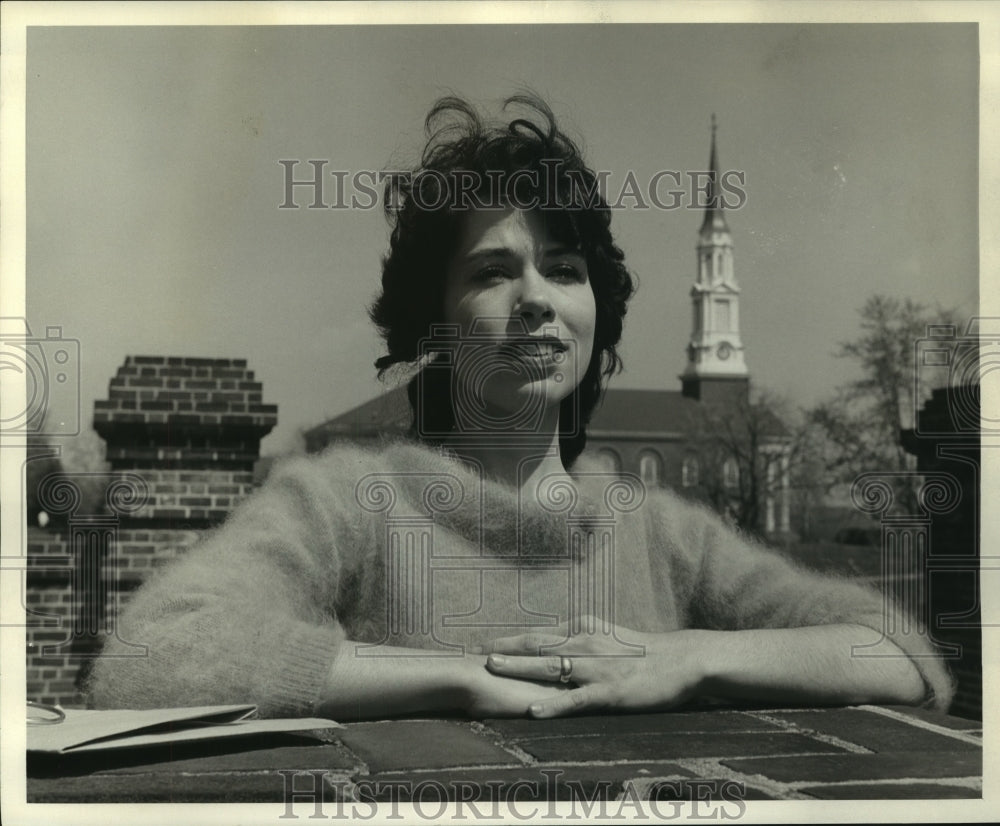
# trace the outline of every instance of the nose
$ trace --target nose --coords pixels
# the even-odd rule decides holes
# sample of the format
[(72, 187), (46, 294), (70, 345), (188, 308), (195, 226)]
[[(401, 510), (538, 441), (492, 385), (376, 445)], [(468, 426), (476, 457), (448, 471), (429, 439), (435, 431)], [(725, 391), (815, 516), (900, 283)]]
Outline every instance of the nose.
[(521, 291), (515, 309), (515, 315), (523, 320), (531, 330), (543, 323), (553, 322), (555, 318), (555, 311), (552, 305), (546, 280), (534, 267), (528, 267), (521, 280)]

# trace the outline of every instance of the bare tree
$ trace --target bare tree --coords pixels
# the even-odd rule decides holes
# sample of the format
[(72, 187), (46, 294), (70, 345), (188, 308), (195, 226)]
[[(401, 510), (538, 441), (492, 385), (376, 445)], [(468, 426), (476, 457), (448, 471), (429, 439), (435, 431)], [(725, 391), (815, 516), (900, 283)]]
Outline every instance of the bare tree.
[[(39, 515), (44, 511), (44, 504), (40, 501), (39, 492), (44, 481), (53, 476), (66, 478), (78, 489), (80, 498), (77, 507), (80, 513), (103, 513), (106, 506), (105, 495), (108, 482), (108, 465), (104, 458), (104, 443), (95, 431), (87, 429), (74, 436), (43, 436), (32, 434), (28, 436), (25, 472), (25, 502), (29, 526), (39, 524)], [(50, 528), (59, 528), (65, 521), (66, 515), (46, 514), (46, 523)]]
[(32, 434), (27, 437), (26, 458), (24, 469), (25, 477), (24, 498), (28, 526), (39, 525), (39, 516), (43, 510), (39, 497), (39, 487), (42, 480), (48, 476), (62, 471), (58, 448), (46, 443), (44, 439)]
[(768, 534), (768, 508), (780, 528), (779, 514), (783, 498), (790, 495), (789, 487), (794, 463), (799, 451), (799, 431), (791, 426), (787, 403), (772, 394), (763, 391), (752, 396), (745, 395), (732, 402), (702, 404), (691, 422), (692, 445), (699, 458), (699, 487), (712, 506), (745, 531), (761, 536)]
[(804, 421), (799, 422), (793, 430), (792, 453), (789, 470), (790, 474), (790, 507), (793, 530), (802, 541), (810, 542), (818, 540), (821, 535), (821, 524), (817, 524), (817, 516), (827, 500), (832, 484), (826, 469), (829, 461), (825, 453), (826, 444), (814, 423), (804, 416)]
[[(861, 375), (839, 388), (834, 396), (809, 411), (809, 419), (825, 443), (825, 470), (830, 484), (849, 483), (861, 473), (869, 471), (912, 471), (915, 467), (914, 457), (907, 453), (901, 443), (901, 430), (913, 426), (914, 410), (922, 400), (915, 397), (915, 354), (917, 342), (926, 337), (931, 325), (958, 324), (955, 310), (932, 309), (911, 300), (873, 294), (860, 309), (860, 333), (857, 338), (840, 344), (836, 356), (856, 361)], [(916, 481), (900, 478), (897, 487), (897, 500), (903, 508), (912, 509), (916, 506)], [(948, 381), (943, 371), (937, 380)]]

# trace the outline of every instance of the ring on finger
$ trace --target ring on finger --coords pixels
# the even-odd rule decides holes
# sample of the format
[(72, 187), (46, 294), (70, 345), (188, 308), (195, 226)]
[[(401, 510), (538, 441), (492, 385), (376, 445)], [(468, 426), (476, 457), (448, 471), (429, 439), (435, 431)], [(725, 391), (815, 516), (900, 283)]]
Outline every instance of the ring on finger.
[(563, 655), (560, 659), (560, 670), (559, 681), (564, 684), (570, 682), (573, 669), (573, 662), (571, 658)]

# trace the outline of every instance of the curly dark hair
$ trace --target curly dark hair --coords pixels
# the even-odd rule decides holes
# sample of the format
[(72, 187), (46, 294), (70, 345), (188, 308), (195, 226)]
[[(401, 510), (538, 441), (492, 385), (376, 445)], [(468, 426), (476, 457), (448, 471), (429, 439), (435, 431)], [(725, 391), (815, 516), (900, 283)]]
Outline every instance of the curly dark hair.
[[(610, 231), (611, 213), (600, 193), (596, 174), (587, 167), (576, 144), (559, 129), (549, 106), (533, 93), (509, 97), (502, 108), (519, 107), (528, 114), (498, 125), (486, 123), (468, 102), (453, 96), (437, 100), (424, 122), (428, 138), (419, 166), (411, 174), (390, 176), (385, 191), (385, 212), (392, 228), (389, 253), (383, 258), (382, 291), (368, 311), (387, 345), (388, 353), (375, 362), (380, 379), (391, 365), (421, 361), (421, 342), (428, 339), (433, 325), (442, 323), (446, 269), (460, 239), (463, 215), (470, 208), (531, 208), (540, 210), (548, 232), (557, 240), (579, 249), (585, 257), (596, 306), (594, 348), (590, 363), (578, 387), (560, 405), (560, 458), (569, 468), (586, 446), (586, 425), (603, 392), (603, 381), (622, 369), (618, 348), (628, 301), (634, 290), (633, 281)], [(454, 421), (448, 384), (429, 386), (430, 381), (441, 381), (441, 370), (426, 370), (409, 382), (408, 393), (414, 416), (414, 435), (449, 432)]]

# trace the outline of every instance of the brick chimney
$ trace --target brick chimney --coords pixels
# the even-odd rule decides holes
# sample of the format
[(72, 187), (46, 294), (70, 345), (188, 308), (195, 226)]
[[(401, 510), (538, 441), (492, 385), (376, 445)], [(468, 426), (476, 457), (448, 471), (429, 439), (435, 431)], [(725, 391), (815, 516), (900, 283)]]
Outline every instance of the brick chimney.
[(113, 471), (135, 471), (148, 483), (149, 501), (129, 520), (150, 527), (180, 527), (199, 529), (221, 522), (235, 503), (253, 489), (253, 467), (259, 456), (260, 441), (277, 423), (277, 405), (263, 403), (261, 382), (255, 380), (244, 359), (225, 359), (157, 356), (128, 356), (110, 382), (108, 399), (95, 401), (94, 428), (107, 444), (106, 457)]

